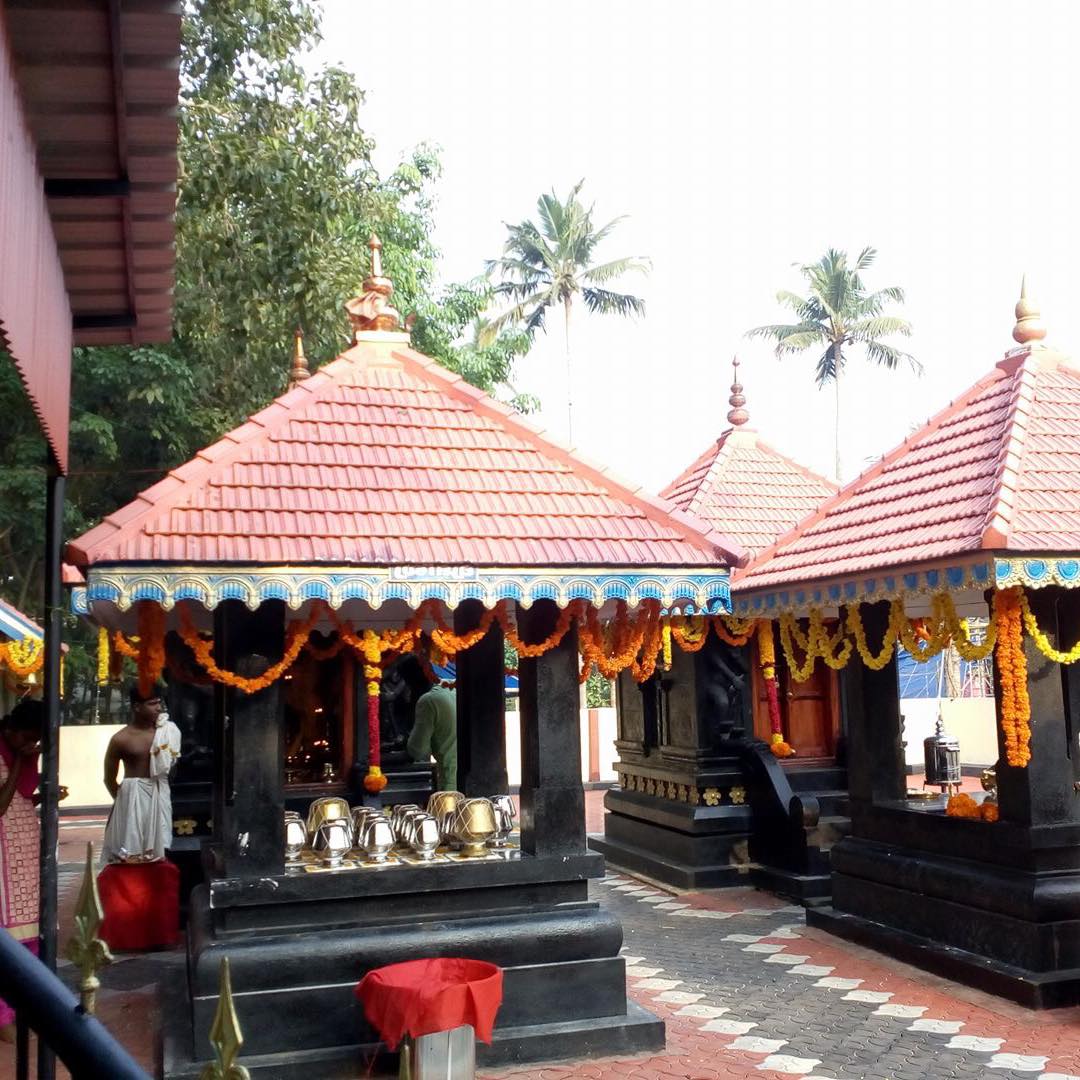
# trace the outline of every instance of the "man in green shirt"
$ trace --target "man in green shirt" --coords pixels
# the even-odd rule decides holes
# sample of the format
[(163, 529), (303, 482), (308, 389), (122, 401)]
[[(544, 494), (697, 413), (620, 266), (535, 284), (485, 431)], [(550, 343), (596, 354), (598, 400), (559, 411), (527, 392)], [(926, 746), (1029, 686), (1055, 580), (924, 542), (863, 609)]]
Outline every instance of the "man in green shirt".
[(457, 790), (457, 744), (456, 693), (440, 685), (427, 683), (429, 688), (417, 698), (415, 710), (415, 721), (407, 742), (407, 752), (414, 761), (426, 761), (433, 756), (436, 763), (437, 790)]

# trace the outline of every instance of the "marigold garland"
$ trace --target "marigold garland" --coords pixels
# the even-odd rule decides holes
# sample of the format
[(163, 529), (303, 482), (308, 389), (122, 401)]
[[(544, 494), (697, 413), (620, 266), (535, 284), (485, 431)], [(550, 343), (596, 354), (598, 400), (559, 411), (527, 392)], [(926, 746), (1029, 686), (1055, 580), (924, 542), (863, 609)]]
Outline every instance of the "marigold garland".
[(1040, 628), (1030, 606), (1026, 593), (1021, 589), (1019, 593), (1019, 598), (1025, 629), (1041, 653), (1050, 660), (1060, 664), (1068, 665), (1080, 660), (1080, 640), (1068, 651), (1060, 651), (1051, 644), (1048, 637)]
[(1027, 666), (1023, 648), (1023, 622), (1020, 590), (1014, 587), (996, 592), (994, 596), (994, 607), (998, 622), (995, 655), (1001, 690), (999, 705), (1001, 725), (1004, 737), (1006, 763), (1011, 766), (1024, 768), (1030, 760), (1030, 703), (1027, 684)]
[(139, 691), (144, 697), (151, 693), (160, 678), (165, 665), (165, 648), (166, 614), (158, 604), (152, 601), (140, 601), (137, 611), (137, 617), (140, 643), (137, 662), (137, 676)]
[(186, 603), (179, 608), (179, 635), (208, 675), (216, 681), (249, 694), (264, 690), (283, 675), (294, 663), (303, 649), (320, 614), (319, 605), (314, 605), (306, 620), (292, 623), (286, 630), (285, 649), (281, 660), (270, 667), (260, 676), (247, 678), (221, 668), (216, 663), (213, 656), (214, 639), (202, 637), (195, 626)]
[(709, 623), (704, 616), (697, 615), (693, 616), (673, 615), (670, 619), (671, 632), (674, 640), (683, 651), (692, 653), (702, 650), (707, 638)]
[(106, 686), (109, 680), (110, 664), (109, 634), (105, 626), (99, 626), (98, 631), (97, 654), (97, 686)]
[(785, 739), (783, 733), (775, 666), (776, 661), (772, 622), (768, 620), (760, 620), (757, 624), (756, 634), (758, 647), (758, 655), (761, 674), (765, 684), (770, 728), (770, 737), (769, 748), (776, 757), (783, 758), (795, 755), (796, 751)]
[(41, 670), (44, 663), (44, 643), (42, 639), (28, 636), (21, 639), (15, 639), (0, 645), (0, 660), (4, 661), (8, 669), (17, 677), (24, 678)]
[(665, 617), (662, 626), (662, 659), (664, 670), (670, 671), (672, 664), (672, 634), (669, 616)]
[(946, 806), (946, 816), (976, 820), (981, 817), (979, 805), (971, 796), (965, 793), (960, 793), (950, 796)]

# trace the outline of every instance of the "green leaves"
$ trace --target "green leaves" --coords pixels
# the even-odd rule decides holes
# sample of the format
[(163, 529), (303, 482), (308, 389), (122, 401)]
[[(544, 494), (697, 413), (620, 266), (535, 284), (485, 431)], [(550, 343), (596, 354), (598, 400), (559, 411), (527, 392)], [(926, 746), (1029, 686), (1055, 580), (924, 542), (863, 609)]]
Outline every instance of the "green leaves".
[(578, 200), (584, 181), (577, 182), (563, 201), (553, 192), (541, 195), (537, 203), (538, 224), (528, 220), (507, 227), (507, 240), (500, 258), (486, 262), (487, 275), (499, 280), (494, 292), (512, 303), (488, 321), (482, 335), (487, 338), (511, 326), (521, 327), (530, 335), (545, 328), (546, 310), (556, 304), (565, 304), (580, 293), (588, 309), (600, 314), (643, 315), (644, 300), (598, 287), (628, 273), (647, 273), (652, 266), (646, 258), (626, 257), (597, 264), (593, 262), (594, 250), (624, 218), (618, 217), (597, 229), (592, 222), (593, 207), (587, 207)]
[(911, 325), (903, 318), (881, 314), (887, 304), (904, 301), (903, 289), (893, 286), (871, 293), (866, 292), (860, 272), (875, 262), (877, 251), (869, 245), (861, 251), (853, 267), (849, 267), (846, 253), (830, 248), (816, 263), (799, 266), (809, 290), (805, 297), (783, 289), (776, 294), (778, 302), (794, 313), (798, 321), (790, 324), (769, 324), (751, 329), (746, 336), (768, 338), (774, 341), (777, 357), (824, 344), (828, 346), (817, 360), (816, 377), (819, 386), (836, 379), (844, 364), (844, 346), (853, 343), (861, 344), (871, 362), (893, 368), (906, 361), (916, 371), (922, 370), (915, 358), (878, 339), (893, 335), (911, 336)]

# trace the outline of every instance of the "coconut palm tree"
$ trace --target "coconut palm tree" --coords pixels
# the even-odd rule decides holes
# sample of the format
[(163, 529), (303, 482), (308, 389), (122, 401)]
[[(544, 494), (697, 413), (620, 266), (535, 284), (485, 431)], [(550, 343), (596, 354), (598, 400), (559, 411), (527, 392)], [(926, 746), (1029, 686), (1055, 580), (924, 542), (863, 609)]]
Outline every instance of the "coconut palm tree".
[(848, 346), (860, 346), (869, 361), (894, 371), (903, 362), (921, 373), (921, 364), (910, 355), (881, 340), (890, 335), (911, 336), (911, 324), (903, 318), (882, 314), (887, 304), (904, 302), (903, 290), (895, 286), (867, 293), (860, 273), (874, 263), (877, 253), (873, 247), (866, 247), (860, 253), (853, 267), (849, 267), (847, 253), (830, 248), (819, 261), (799, 268), (809, 287), (806, 297), (784, 290), (777, 293), (778, 302), (793, 312), (797, 322), (759, 326), (749, 331), (747, 336), (773, 339), (777, 357), (825, 346), (816, 363), (816, 380), (819, 388), (832, 381), (835, 394), (835, 467), (837, 480), (841, 475), (839, 382), (846, 363)]
[(628, 272), (648, 272), (649, 261), (632, 256), (594, 264), (594, 251), (624, 218), (618, 217), (597, 229), (592, 222), (593, 206), (586, 207), (578, 198), (584, 181), (579, 181), (563, 201), (553, 192), (541, 196), (537, 202), (538, 223), (528, 219), (517, 225), (507, 225), (508, 237), (501, 256), (486, 263), (487, 272), (500, 278), (494, 292), (510, 299), (512, 304), (485, 325), (485, 340), (511, 324), (522, 324), (530, 335), (544, 328), (548, 309), (558, 303), (563, 307), (568, 386), (567, 390), (568, 438), (572, 442), (572, 415), (570, 327), (573, 301), (579, 294), (589, 312), (627, 316), (644, 314), (645, 301), (635, 296), (610, 290), (607, 285)]

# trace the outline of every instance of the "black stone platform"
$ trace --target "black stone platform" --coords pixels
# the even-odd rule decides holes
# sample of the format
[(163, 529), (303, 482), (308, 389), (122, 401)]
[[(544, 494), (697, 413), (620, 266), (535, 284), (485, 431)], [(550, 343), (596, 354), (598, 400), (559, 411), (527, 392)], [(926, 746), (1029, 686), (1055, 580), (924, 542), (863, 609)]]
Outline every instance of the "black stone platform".
[(421, 956), (466, 956), (498, 963), (504, 970), (504, 997), (493, 1045), (480, 1051), (480, 1060), (499, 1063), (659, 1049), (664, 1045), (663, 1023), (627, 1002), (621, 925), (588, 897), (588, 879), (603, 874), (603, 861), (594, 854), (567, 857), (527, 856), (515, 861), (463, 863), (211, 881), (193, 894), (189, 929), (187, 1006), (168, 1032), (165, 1049), (165, 1077), (195, 1076), (199, 1062), (209, 1060), (209, 1031), (217, 1001), (220, 958), (229, 956), (234, 996), (245, 1041), (245, 1065), (265, 1059), (265, 1076), (290, 1075), (313, 1061), (344, 1070), (375, 1055), (379, 1039), (366, 1022), (352, 989), (368, 970)]
[[(589, 836), (589, 848), (604, 855), (611, 865), (682, 889), (693, 889), (728, 886), (746, 882), (750, 808), (745, 805), (694, 805), (614, 788), (605, 793), (605, 833)], [(727, 790), (742, 783), (738, 773), (706, 775), (710, 787), (724, 782)]]

